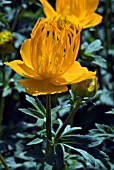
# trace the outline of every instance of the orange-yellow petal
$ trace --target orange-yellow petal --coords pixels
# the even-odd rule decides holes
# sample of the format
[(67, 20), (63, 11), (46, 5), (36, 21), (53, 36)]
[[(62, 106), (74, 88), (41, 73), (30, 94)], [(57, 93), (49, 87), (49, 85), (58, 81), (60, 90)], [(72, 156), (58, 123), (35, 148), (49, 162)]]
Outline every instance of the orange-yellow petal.
[(30, 47), (31, 39), (27, 39), (29, 40), (25, 40), (22, 44), (20, 49), (20, 53), (22, 58), (24, 62), (24, 64), (25, 62), (27, 66), (32, 68), (31, 62), (31, 58), (30, 51), (31, 51)]
[[(99, 0), (81, 0), (84, 1), (84, 9), (88, 11), (88, 13), (96, 12), (94, 11), (97, 9), (99, 2)], [(81, 1), (80, 0), (76, 0), (79, 1), (80, 5), (81, 3)]]
[(29, 67), (26, 65), (25, 64), (23, 61), (19, 60), (15, 60), (11, 62), (5, 62), (4, 64), (8, 66), (13, 69), (13, 70), (19, 74), (24, 77), (29, 78), (41, 79), (41, 77), (37, 75), (34, 71), (35, 70), (33, 70)]
[(35, 96), (40, 95), (51, 94), (60, 93), (64, 92), (68, 90), (67, 86), (64, 86), (54, 85), (48, 81), (44, 80), (39, 81), (37, 80), (32, 79), (30, 80), (20, 80), (19, 83), (23, 86), (24, 86), (28, 94)]
[(81, 65), (77, 62), (75, 62), (72, 66), (67, 72), (60, 76), (52, 79), (50, 80), (53, 84), (58, 85), (64, 85), (76, 83), (83, 81), (87, 79), (90, 79), (94, 77), (96, 73), (94, 72), (87, 71), (89, 70), (85, 67), (81, 67)]
[(70, 14), (70, 4), (71, 4), (73, 3), (69, 0), (56, 0), (56, 9), (57, 13), (60, 13), (58, 14), (62, 13), (64, 15)]
[(102, 19), (102, 16), (98, 15), (100, 14), (93, 13), (85, 19), (85, 17), (80, 19), (80, 23), (83, 23), (83, 28), (87, 28), (92, 26), (96, 26), (97, 24), (101, 23)]
[(46, 17), (50, 18), (56, 16), (57, 15), (56, 12), (47, 1), (48, 0), (39, 0), (43, 6), (45, 15), (46, 15)]

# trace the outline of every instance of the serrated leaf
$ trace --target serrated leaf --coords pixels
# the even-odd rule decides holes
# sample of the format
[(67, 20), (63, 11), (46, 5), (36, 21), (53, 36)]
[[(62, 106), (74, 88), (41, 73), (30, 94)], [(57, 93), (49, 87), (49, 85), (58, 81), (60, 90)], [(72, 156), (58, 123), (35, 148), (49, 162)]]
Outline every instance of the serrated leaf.
[(101, 132), (106, 133), (114, 133), (114, 128), (113, 130), (110, 126), (103, 124), (98, 124), (96, 123), (95, 125)]
[(38, 144), (44, 141), (42, 140), (44, 139), (38, 138), (35, 139), (27, 144), (28, 145), (33, 145)]
[(96, 138), (100, 138), (101, 139), (102, 137), (103, 140), (108, 139), (113, 140), (114, 138), (114, 128), (111, 127), (107, 125), (101, 124), (103, 125), (99, 124), (95, 124), (97, 128), (98, 129), (91, 129), (89, 132), (91, 133), (89, 134)]
[(95, 167), (95, 161), (94, 157), (85, 151), (81, 149), (75, 148), (69, 145), (65, 144), (62, 144), (68, 148), (72, 149), (73, 150), (74, 150), (82, 155), (86, 160), (90, 162), (90, 164), (94, 165)]
[(83, 136), (85, 135), (65, 135), (60, 138), (63, 143), (70, 144), (74, 144), (79, 147), (80, 146), (82, 148), (89, 148), (97, 146), (101, 144), (102, 142), (102, 140), (94, 138), (88, 135)]
[[(81, 149), (75, 148), (69, 145), (64, 144), (62, 144), (68, 148), (70, 148), (70, 149), (75, 151), (82, 155), (86, 161), (87, 160), (93, 167), (97, 167), (95, 168), (100, 169), (101, 167), (103, 165), (103, 167), (105, 167), (105, 170), (107, 170), (105, 166), (104, 165), (100, 160), (94, 158), (92, 155), (85, 151)], [(101, 163), (103, 164), (101, 165), (100, 163)]]

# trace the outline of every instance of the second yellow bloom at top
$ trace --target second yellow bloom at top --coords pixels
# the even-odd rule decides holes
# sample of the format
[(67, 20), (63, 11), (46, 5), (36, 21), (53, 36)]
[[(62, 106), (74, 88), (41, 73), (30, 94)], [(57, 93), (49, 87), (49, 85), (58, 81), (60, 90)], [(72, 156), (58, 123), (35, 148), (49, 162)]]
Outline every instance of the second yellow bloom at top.
[(23, 85), (28, 93), (34, 96), (36, 96), (40, 94), (49, 94), (60, 93), (68, 90), (67, 86), (66, 85), (75, 83), (80, 82), (84, 80), (93, 78), (95, 76), (95, 72), (89, 72), (86, 67), (81, 67), (81, 65), (76, 61), (74, 60), (76, 59), (79, 48), (80, 42), (80, 31), (82, 30), (77, 30), (77, 28), (76, 27), (72, 28), (67, 24), (61, 29), (63, 30), (59, 30), (57, 26), (56, 20), (42, 19), (41, 21), (39, 20), (36, 24), (32, 31), (30, 39), (24, 41), (21, 47), (20, 52), (22, 57), (22, 61), (20, 60), (15, 60), (11, 62), (6, 62), (5, 64), (12, 68), (15, 71), (22, 76), (28, 78), (25, 80), (21, 80), (19, 84)]
[(89, 27), (98, 25), (102, 20), (102, 16), (98, 15), (100, 14), (95, 13), (95, 9), (96, 10), (98, 6), (99, 0), (56, 0), (56, 12), (47, 1), (48, 0), (38, 0), (42, 3), (44, 10), (44, 12), (47, 18), (51, 18), (54, 17), (58, 20), (60, 21), (60, 20), (64, 22), (71, 22), (72, 24), (79, 25), (84, 28), (88, 28)]

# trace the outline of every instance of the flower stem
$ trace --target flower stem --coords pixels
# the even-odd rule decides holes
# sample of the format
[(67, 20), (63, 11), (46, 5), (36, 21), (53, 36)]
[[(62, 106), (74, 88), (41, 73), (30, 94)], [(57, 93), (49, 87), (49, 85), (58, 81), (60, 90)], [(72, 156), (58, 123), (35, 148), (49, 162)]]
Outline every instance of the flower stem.
[[(0, 139), (2, 136), (2, 125), (3, 117), (4, 107), (5, 99), (2, 95), (1, 97), (0, 104)], [(2, 70), (2, 76), (3, 90), (5, 86), (5, 73), (4, 60), (4, 54), (2, 54), (2, 65), (3, 63)]]
[(51, 128), (51, 95), (47, 95), (46, 98), (46, 129), (47, 137), (48, 141), (52, 141), (52, 137)]
[(54, 140), (55, 142), (56, 143), (63, 132), (65, 128), (70, 122), (73, 118), (75, 114), (79, 108), (82, 102), (82, 98), (80, 98), (80, 99), (77, 103), (77, 104), (73, 110), (71, 112), (63, 124), (62, 127), (61, 127), (56, 135)]
[(1, 162), (4, 166), (5, 170), (9, 170), (9, 169), (2, 155), (0, 153), (0, 160)]
[(22, 5), (18, 10), (17, 8), (17, 13), (14, 19), (14, 21), (11, 28), (11, 32), (13, 32), (15, 29), (16, 25), (18, 22), (19, 17), (23, 9)]

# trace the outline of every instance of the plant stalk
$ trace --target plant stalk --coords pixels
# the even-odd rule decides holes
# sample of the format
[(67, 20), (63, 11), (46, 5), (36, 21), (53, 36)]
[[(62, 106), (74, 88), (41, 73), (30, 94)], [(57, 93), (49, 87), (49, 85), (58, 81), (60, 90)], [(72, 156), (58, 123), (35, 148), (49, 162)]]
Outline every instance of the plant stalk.
[(5, 170), (10, 170), (7, 165), (2, 155), (0, 153), (0, 160), (1, 162), (4, 166)]
[[(5, 99), (2, 95), (1, 97), (0, 104), (0, 139), (2, 136), (2, 125), (3, 117), (4, 107)], [(2, 76), (3, 90), (5, 86), (5, 73), (4, 60), (4, 54), (2, 54), (2, 64), (3, 62), (2, 71)]]
[(46, 95), (46, 129), (47, 137), (48, 141), (52, 141), (52, 137), (51, 126), (51, 95)]
[(82, 97), (77, 103), (77, 104), (73, 110), (71, 112), (61, 127), (57, 133), (54, 140), (55, 144), (59, 139), (59, 138), (63, 132), (66, 127), (70, 122), (73, 118), (77, 111), (79, 109), (82, 102)]

